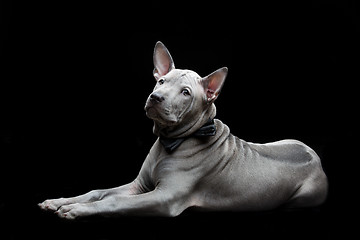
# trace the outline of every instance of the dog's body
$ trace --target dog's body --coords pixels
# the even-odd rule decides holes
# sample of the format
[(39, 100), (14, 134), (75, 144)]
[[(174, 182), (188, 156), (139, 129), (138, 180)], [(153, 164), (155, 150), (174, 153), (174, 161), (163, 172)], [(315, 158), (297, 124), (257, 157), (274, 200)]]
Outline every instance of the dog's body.
[(257, 144), (246, 142), (232, 135), (228, 127), (219, 120), (213, 120), (216, 114), (214, 102), (220, 91), (227, 73), (227, 68), (222, 68), (204, 78), (192, 71), (175, 69), (173, 61), (167, 49), (162, 43), (158, 42), (155, 47), (154, 56), (154, 76), (157, 81), (157, 85), (147, 101), (145, 108), (148, 117), (154, 120), (154, 133), (159, 136), (145, 160), (138, 176), (133, 182), (113, 189), (97, 190), (77, 197), (48, 200), (38, 205), (43, 209), (56, 211), (59, 216), (69, 219), (92, 215), (145, 215), (176, 216), (189, 207), (197, 207), (208, 210), (231, 210), (235, 211), (268, 210), (281, 206), (294, 207), (304, 207), (320, 205), (325, 199), (327, 194), (327, 179), (322, 169), (320, 159), (314, 151), (304, 144), (295, 140), (285, 140), (264, 144)]

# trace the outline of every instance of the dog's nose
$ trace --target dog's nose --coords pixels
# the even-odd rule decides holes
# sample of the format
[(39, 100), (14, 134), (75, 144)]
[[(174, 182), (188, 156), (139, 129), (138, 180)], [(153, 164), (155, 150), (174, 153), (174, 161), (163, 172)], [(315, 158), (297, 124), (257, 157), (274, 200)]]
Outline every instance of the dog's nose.
[(160, 102), (164, 101), (165, 99), (162, 95), (156, 92), (155, 92), (150, 95), (150, 99), (153, 101)]

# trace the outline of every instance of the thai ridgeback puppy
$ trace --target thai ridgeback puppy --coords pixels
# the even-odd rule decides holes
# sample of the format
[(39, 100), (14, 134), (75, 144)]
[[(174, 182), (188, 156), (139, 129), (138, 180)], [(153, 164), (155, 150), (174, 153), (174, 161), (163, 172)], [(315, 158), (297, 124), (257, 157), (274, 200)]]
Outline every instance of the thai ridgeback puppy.
[(259, 144), (247, 142), (231, 134), (228, 126), (215, 118), (216, 112), (214, 102), (219, 95), (228, 71), (227, 67), (221, 68), (205, 77), (201, 77), (194, 71), (176, 69), (172, 58), (168, 50), (161, 42), (157, 42), (153, 54), (154, 69), (153, 74), (156, 80), (155, 88), (148, 98), (145, 107), (146, 115), (154, 121), (153, 133), (158, 137), (146, 158), (138, 175), (133, 182), (115, 188), (93, 191), (76, 197), (47, 200), (39, 204), (41, 209), (53, 211), (63, 218), (70, 219), (93, 215), (109, 216), (136, 215), (177, 216), (190, 206), (212, 211), (255, 211), (268, 210), (283, 206), (292, 208), (318, 206), (325, 201), (328, 188), (327, 179), (318, 156), (311, 148), (296, 140), (285, 140), (263, 144)]

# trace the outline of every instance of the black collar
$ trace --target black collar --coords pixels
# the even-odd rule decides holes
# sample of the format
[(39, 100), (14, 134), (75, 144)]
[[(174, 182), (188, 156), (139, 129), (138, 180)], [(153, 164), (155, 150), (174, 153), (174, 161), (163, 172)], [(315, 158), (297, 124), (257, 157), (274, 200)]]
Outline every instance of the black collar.
[(209, 119), (205, 124), (192, 134), (188, 136), (180, 138), (169, 138), (161, 137), (159, 138), (160, 142), (164, 147), (167, 152), (169, 153), (173, 152), (176, 148), (180, 146), (180, 144), (190, 137), (199, 137), (214, 136), (216, 133), (216, 127), (213, 119)]

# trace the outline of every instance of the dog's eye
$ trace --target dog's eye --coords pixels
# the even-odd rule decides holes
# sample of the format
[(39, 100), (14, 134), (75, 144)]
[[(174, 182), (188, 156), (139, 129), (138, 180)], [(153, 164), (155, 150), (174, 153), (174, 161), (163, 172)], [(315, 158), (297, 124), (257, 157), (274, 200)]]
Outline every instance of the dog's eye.
[(189, 96), (190, 94), (189, 90), (188, 89), (184, 89), (180, 92), (185, 96)]
[(165, 82), (164, 79), (161, 79), (157, 82), (161, 85)]

